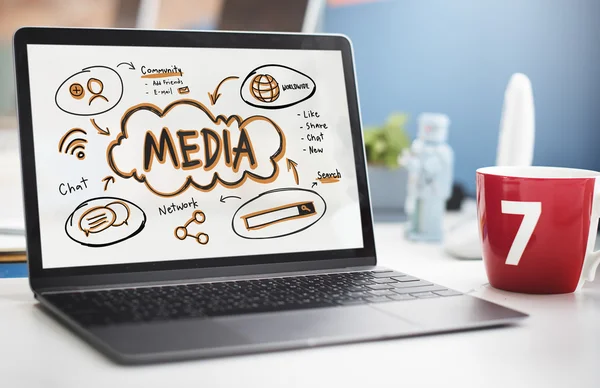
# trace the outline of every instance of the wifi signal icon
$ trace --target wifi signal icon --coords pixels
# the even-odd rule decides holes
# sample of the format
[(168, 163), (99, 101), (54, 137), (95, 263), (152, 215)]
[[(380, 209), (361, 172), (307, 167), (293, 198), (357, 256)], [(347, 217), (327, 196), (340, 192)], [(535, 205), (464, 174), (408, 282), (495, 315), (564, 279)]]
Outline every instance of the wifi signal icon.
[(87, 132), (85, 130), (78, 128), (73, 128), (64, 134), (60, 140), (58, 147), (59, 152), (67, 154), (74, 155), (80, 160), (85, 159), (85, 147), (87, 140), (81, 136), (87, 136)]

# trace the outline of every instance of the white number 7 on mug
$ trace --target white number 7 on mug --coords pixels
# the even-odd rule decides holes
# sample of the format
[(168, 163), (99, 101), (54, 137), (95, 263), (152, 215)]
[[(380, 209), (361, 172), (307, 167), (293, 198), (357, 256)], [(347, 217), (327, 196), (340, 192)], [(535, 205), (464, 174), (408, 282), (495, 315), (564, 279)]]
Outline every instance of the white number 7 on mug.
[(532, 202), (510, 201), (501, 200), (501, 209), (503, 214), (515, 214), (524, 216), (520, 226), (514, 239), (504, 264), (517, 266), (536, 226), (542, 211), (541, 202)]

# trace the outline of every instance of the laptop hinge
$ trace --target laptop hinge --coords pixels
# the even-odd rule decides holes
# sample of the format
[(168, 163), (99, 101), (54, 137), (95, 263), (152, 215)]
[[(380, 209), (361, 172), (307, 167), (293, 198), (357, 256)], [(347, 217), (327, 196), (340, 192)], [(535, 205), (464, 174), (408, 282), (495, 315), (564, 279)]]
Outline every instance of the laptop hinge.
[[(377, 267), (370, 265), (358, 265), (341, 267), (337, 266), (329, 268), (308, 269), (308, 268), (292, 270), (288, 268), (280, 271), (270, 271), (250, 272), (247, 267), (244, 274), (238, 274), (216, 273), (193, 277), (191, 276), (173, 278), (169, 279), (166, 275), (159, 279), (150, 277), (138, 276), (142, 274), (129, 274), (130, 279), (124, 279), (118, 282), (110, 281), (106, 282), (96, 281), (101, 279), (89, 279), (94, 281), (86, 282), (82, 281), (82, 277), (76, 277), (64, 278), (60, 283), (43, 287), (36, 285), (31, 285), (35, 292), (42, 294), (48, 292), (73, 291), (81, 291), (99, 289), (107, 289), (162, 285), (185, 284), (191, 283), (225, 281), (255, 279), (271, 277), (291, 276), (295, 276), (303, 274), (314, 274), (372, 270)], [(160, 272), (165, 275), (165, 270)], [(117, 275), (109, 275), (113, 278)], [(100, 275), (92, 275), (97, 277)]]

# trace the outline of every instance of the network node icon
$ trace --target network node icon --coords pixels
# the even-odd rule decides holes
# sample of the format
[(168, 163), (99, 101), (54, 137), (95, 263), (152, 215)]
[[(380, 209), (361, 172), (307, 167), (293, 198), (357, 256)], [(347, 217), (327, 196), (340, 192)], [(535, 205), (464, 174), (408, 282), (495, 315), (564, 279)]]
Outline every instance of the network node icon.
[(182, 240), (186, 239), (187, 237), (191, 237), (195, 239), (198, 243), (202, 245), (206, 245), (209, 241), (209, 237), (207, 233), (200, 232), (195, 235), (189, 234), (188, 230), (188, 226), (192, 223), (200, 224), (204, 223), (206, 217), (204, 213), (200, 210), (196, 210), (192, 215), (192, 217), (182, 226), (177, 227), (174, 232), (177, 239)]

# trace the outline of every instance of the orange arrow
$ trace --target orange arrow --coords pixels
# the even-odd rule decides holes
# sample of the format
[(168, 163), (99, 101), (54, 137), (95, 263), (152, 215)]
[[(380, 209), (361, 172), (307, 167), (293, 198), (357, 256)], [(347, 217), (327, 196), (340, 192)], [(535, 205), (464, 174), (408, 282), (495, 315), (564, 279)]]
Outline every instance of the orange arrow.
[(234, 76), (230, 76), (225, 78), (224, 78), (217, 86), (212, 94), (209, 91), (208, 95), (211, 102), (211, 105), (214, 105), (221, 95), (222, 94), (218, 93), (219, 89), (222, 85), (224, 83), (229, 80), (237, 79), (240, 77)]
[(297, 169), (298, 164), (292, 160), (288, 158), (287, 159), (287, 169), (289, 172), (291, 168), (292, 170), (296, 184), (298, 185), (299, 183), (299, 179)]
[(113, 183), (115, 182), (115, 178), (112, 176), (107, 176), (101, 180), (104, 182), (105, 182), (104, 191), (106, 191), (109, 183), (110, 182), (112, 181)]
[(106, 130), (105, 130), (101, 128), (96, 124), (95, 119), (90, 119), (91, 122), (94, 127), (98, 132), (101, 135), (109, 136), (110, 135), (110, 131), (107, 127)]

